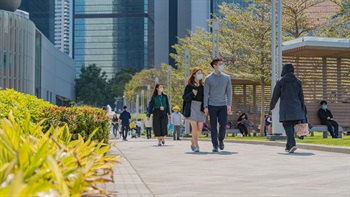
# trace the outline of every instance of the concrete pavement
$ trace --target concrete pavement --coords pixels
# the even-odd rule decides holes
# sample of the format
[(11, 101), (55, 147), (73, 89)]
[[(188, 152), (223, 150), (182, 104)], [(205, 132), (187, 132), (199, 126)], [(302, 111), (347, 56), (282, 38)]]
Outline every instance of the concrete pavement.
[(345, 154), (299, 149), (293, 154), (285, 153), (283, 147), (249, 144), (225, 143), (225, 150), (218, 153), (211, 153), (212, 145), (207, 141), (200, 141), (201, 153), (193, 153), (190, 149), (190, 141), (174, 141), (170, 138), (167, 139), (165, 146), (158, 147), (155, 139), (148, 140), (143, 138), (138, 139), (130, 139), (126, 142), (119, 140), (110, 140), (116, 142), (116, 147), (112, 148), (111, 153), (123, 155), (115, 170), (115, 183), (110, 183), (105, 186), (108, 191), (117, 192), (119, 197), (154, 196), (183, 196), (187, 197), (198, 196), (219, 196), (265, 197), (290, 197), (294, 196), (323, 197), (350, 197), (350, 155)]

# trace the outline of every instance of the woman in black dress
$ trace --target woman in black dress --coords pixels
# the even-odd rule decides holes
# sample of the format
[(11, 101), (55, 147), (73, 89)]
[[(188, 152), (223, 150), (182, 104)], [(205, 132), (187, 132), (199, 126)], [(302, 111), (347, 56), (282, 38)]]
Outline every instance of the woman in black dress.
[(147, 114), (147, 118), (150, 118), (150, 115), (153, 114), (153, 128), (155, 136), (158, 140), (158, 146), (164, 145), (165, 143), (165, 136), (167, 135), (168, 119), (170, 116), (170, 110), (168, 98), (166, 94), (164, 92), (163, 85), (161, 84), (156, 84), (155, 88), (153, 92), (151, 100), (149, 103)]

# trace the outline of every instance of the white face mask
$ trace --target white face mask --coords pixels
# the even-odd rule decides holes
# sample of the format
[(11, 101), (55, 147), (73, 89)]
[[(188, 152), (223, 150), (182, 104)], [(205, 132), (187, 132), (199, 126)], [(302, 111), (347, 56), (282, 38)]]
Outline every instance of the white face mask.
[(165, 90), (163, 88), (159, 88), (159, 91), (162, 92)]

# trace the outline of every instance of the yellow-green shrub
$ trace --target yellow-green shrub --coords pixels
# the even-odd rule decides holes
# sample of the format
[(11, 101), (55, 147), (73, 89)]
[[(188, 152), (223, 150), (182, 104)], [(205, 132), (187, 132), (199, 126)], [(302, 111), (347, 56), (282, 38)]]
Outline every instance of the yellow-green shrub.
[(49, 107), (54, 106), (48, 102), (31, 95), (18, 92), (12, 89), (7, 89), (5, 90), (0, 90), (0, 119), (5, 118), (7, 118), (10, 111), (12, 110), (14, 116), (19, 123), (21, 123), (25, 118), (27, 113), (31, 113), (31, 121), (34, 122), (39, 122), (42, 118), (43, 114), (41, 110), (44, 107)]
[(78, 134), (78, 140), (72, 140), (68, 127), (64, 126), (59, 128), (50, 128), (48, 132), (44, 133), (42, 131), (41, 122), (37, 124), (31, 124), (29, 115), (24, 121), (22, 125), (17, 123), (11, 112), (8, 119), (2, 119), (0, 125), (0, 192), (1, 196), (79, 196), (83, 194), (95, 192), (100, 193), (107, 193), (93, 186), (96, 184), (112, 181), (112, 168), (116, 165), (117, 156), (106, 156), (105, 154), (110, 148), (108, 145), (101, 142), (93, 141), (91, 139), (97, 130), (92, 133), (86, 141)]

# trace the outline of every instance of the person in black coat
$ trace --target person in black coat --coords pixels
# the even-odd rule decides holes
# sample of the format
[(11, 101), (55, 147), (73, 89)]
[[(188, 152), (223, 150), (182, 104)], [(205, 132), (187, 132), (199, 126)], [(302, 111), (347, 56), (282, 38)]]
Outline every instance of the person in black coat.
[(306, 115), (305, 112), (306, 108), (304, 104), (304, 96), (302, 87), (302, 83), (294, 74), (294, 68), (292, 64), (285, 64), (282, 69), (281, 78), (277, 83), (274, 89), (272, 97), (270, 104), (270, 109), (272, 113), (278, 100), (280, 99), (279, 121), (282, 122), (284, 128), (287, 136), (286, 152), (293, 153), (297, 149), (295, 140), (294, 135), (294, 127), (298, 122), (306, 119)]
[(243, 121), (245, 120), (246, 116), (245, 112), (244, 114), (243, 112), (239, 117), (237, 121), (237, 125), (238, 123), (237, 127), (242, 135), (244, 136), (248, 136), (248, 131), (246, 126)]
[[(329, 131), (333, 139), (338, 137), (338, 124), (337, 122), (333, 120), (333, 116), (330, 110), (328, 109), (327, 108), (327, 102), (325, 101), (321, 101), (320, 103), (321, 107), (318, 111), (318, 115), (322, 125), (327, 125)], [(333, 129), (334, 126), (334, 131)]]

